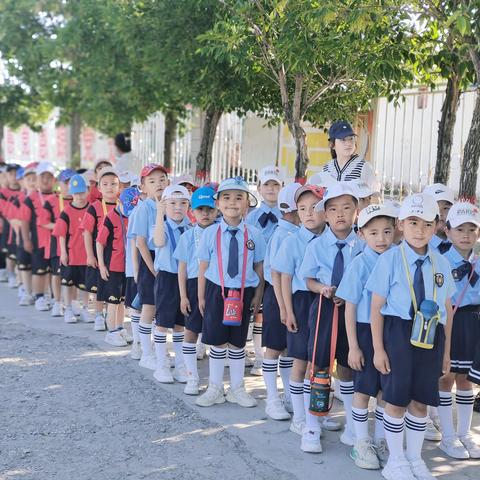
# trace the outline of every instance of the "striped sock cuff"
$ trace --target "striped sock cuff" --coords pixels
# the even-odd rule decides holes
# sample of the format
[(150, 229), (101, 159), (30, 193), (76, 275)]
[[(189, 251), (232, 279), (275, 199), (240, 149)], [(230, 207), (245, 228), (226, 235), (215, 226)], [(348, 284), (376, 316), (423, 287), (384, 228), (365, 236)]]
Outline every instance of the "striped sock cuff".
[(130, 317), (131, 322), (134, 323), (139, 323), (140, 321), (140, 315), (133, 315), (133, 313)]
[(381, 421), (383, 421), (384, 415), (384, 408), (377, 406), (375, 409), (375, 416), (376, 420)]
[(354, 393), (354, 386), (353, 382), (342, 382), (341, 380), (340, 385), (340, 393), (343, 395), (353, 395)]
[(181, 342), (185, 341), (184, 340), (184, 332), (173, 332), (172, 335), (172, 339), (174, 343)]
[(139, 322), (139, 334), (141, 334), (150, 335), (152, 330), (152, 324), (146, 324), (142, 322)]
[(185, 355), (196, 355), (196, 344), (188, 343), (184, 342), (182, 346), (182, 353)]
[(227, 355), (227, 351), (228, 350), (215, 347), (211, 347), (210, 349), (209, 358), (218, 360), (222, 359), (226, 359)]
[(461, 391), (457, 390), (456, 393), (456, 404), (461, 405), (473, 405), (475, 399), (474, 395), (473, 390), (465, 391)]
[(361, 409), (353, 407), (352, 408), (352, 419), (357, 422), (367, 422), (368, 420), (368, 409)]
[(228, 351), (228, 358), (232, 360), (240, 360), (244, 358), (245, 358), (245, 349), (234, 350), (230, 349)]
[(311, 383), (309, 379), (304, 379), (303, 386), (303, 392), (306, 394), (310, 394), (311, 392)]
[(277, 371), (278, 365), (278, 361), (273, 359), (263, 359), (262, 366), (262, 368), (263, 372), (267, 372), (276, 373)]
[(450, 392), (446, 392), (440, 391), (439, 394), (440, 401), (439, 406), (442, 407), (451, 407), (453, 404), (452, 393)]
[(407, 412), (405, 419), (405, 424), (406, 428), (412, 430), (422, 432), (426, 430), (427, 420), (428, 417), (417, 417)]
[(283, 368), (288, 369), (293, 367), (293, 358), (291, 357), (284, 357), (280, 356), (279, 359), (279, 368)]
[(304, 384), (299, 382), (290, 381), (290, 386), (289, 384), (290, 390), (290, 394), (293, 395), (303, 395), (303, 392)]
[(384, 413), (383, 418), (384, 427), (385, 431), (392, 433), (402, 433), (404, 429), (404, 418), (398, 418), (392, 417)]
[(165, 344), (167, 336), (166, 333), (155, 332), (154, 337), (154, 342), (160, 344)]
[(262, 324), (260, 323), (261, 324), (254, 323), (253, 332), (253, 334), (256, 334), (261, 335), (262, 333)]

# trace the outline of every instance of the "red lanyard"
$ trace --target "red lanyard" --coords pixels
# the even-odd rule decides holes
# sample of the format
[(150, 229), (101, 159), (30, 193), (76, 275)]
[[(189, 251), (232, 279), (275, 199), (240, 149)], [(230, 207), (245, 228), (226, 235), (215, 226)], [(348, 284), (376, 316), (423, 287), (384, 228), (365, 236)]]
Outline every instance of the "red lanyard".
[[(219, 225), (217, 232), (217, 252), (218, 266), (221, 285), (222, 295), (223, 299), (225, 299), (224, 290), (223, 259), (222, 255), (221, 242), (222, 233), (221, 228)], [(247, 229), (245, 225), (244, 230), (244, 238), (243, 261), (242, 271), (241, 288), (241, 301), (243, 302), (246, 277), (246, 272), (248, 252), (247, 248), (248, 236)]]

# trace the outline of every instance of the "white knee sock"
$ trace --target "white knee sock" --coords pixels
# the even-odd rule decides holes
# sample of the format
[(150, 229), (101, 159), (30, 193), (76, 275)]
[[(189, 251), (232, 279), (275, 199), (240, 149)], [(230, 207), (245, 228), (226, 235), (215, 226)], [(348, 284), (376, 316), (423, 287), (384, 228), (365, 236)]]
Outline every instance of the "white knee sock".
[(139, 332), (139, 328), (140, 314), (138, 313), (131, 313), (130, 315), (132, 332), (133, 340), (134, 343), (139, 343), (140, 341)]
[(228, 349), (210, 346), (209, 363), (209, 383), (217, 386), (222, 388), (223, 384), (223, 380), (225, 361)]
[(290, 399), (290, 378), (291, 370), (293, 366), (293, 358), (289, 357), (279, 356), (279, 370), (283, 385), (285, 399)]
[(368, 429), (368, 408), (364, 409), (352, 407), (352, 418), (354, 427), (354, 431), (357, 442), (359, 440), (364, 440), (369, 438)]
[(397, 460), (405, 460), (405, 455), (403, 446), (404, 434), (404, 417), (398, 418), (392, 417), (385, 413), (383, 416), (384, 421), (385, 437), (390, 454), (389, 455), (389, 462)]
[(267, 393), (267, 400), (273, 400), (279, 397), (277, 385), (277, 377), (278, 363), (278, 359), (267, 359), (263, 358), (262, 371)]
[(262, 336), (262, 323), (258, 323), (256, 322), (254, 323), (253, 332), (253, 341), (255, 357), (256, 360), (261, 360), (263, 359)]
[(375, 411), (375, 420), (374, 439), (375, 441), (380, 440), (385, 438), (385, 433), (383, 419), (384, 412), (384, 408), (377, 405)]
[(438, 409), (438, 413), (440, 420), (440, 425), (443, 439), (452, 438), (456, 436), (454, 426), (453, 420), (452, 397), (452, 392), (439, 391), (440, 399), (440, 403)]
[(425, 435), (426, 427), (428, 417), (416, 417), (407, 411), (405, 418), (406, 446), (406, 456), (409, 461), (414, 461), (420, 459)]
[(175, 354), (175, 367), (178, 368), (184, 365), (184, 361), (182, 348), (184, 339), (184, 332), (175, 332), (175, 330), (172, 334), (174, 352)]
[(154, 339), (156, 356), (156, 360), (157, 368), (160, 368), (168, 365), (167, 358), (166, 339), (167, 335), (165, 332), (161, 332), (155, 331), (154, 335)]
[(183, 346), (182, 351), (188, 378), (190, 381), (190, 379), (198, 381), (199, 379), (197, 364), (196, 349), (196, 343), (191, 343), (183, 342)]
[(353, 381), (345, 382), (340, 380), (340, 390), (343, 401), (346, 419), (346, 425), (351, 432), (355, 431), (354, 430), (353, 422), (352, 417), (352, 405), (353, 401), (354, 389)]
[(243, 385), (244, 378), (245, 362), (245, 349), (232, 349), (231, 346), (228, 350), (229, 365), (230, 371), (230, 384), (232, 389), (235, 389)]
[(305, 415), (306, 429), (309, 431), (313, 431), (317, 432), (321, 430), (320, 424), (319, 420), (317, 416), (310, 413), (310, 405), (311, 387), (311, 383), (309, 379), (304, 379), (303, 388), (303, 394)]
[(294, 422), (298, 423), (304, 421), (305, 421), (305, 410), (304, 403), (303, 386), (303, 382), (297, 382), (290, 379), (290, 392), (293, 409)]
[(152, 325), (151, 323), (147, 324), (140, 321), (138, 325), (139, 325), (139, 337), (142, 349), (142, 356), (147, 356), (151, 355), (151, 339)]
[(475, 398), (474, 395), (473, 390), (463, 391), (457, 390), (456, 393), (457, 421), (457, 433), (459, 437), (467, 435), (470, 431), (473, 413), (473, 407)]

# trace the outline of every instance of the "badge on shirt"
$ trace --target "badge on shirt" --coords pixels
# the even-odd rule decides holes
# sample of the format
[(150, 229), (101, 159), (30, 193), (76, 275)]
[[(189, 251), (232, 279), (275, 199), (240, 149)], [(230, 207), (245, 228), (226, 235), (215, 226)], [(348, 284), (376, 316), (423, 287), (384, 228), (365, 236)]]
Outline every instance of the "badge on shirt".
[(454, 281), (458, 281), (459, 279), (459, 274), (457, 269), (453, 269), (452, 272), (451, 271)]
[(441, 273), (436, 273), (434, 277), (436, 285), (439, 287), (442, 287), (444, 283), (444, 275)]
[(253, 240), (252, 239), (248, 239), (246, 243), (246, 246), (248, 250), (253, 251), (255, 248), (255, 244)]

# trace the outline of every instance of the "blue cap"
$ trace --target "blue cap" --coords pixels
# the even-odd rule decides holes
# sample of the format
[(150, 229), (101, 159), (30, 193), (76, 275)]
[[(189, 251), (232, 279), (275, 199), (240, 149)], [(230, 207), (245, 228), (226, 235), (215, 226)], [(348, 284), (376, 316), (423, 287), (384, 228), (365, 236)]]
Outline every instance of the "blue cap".
[(137, 187), (128, 187), (121, 192), (119, 199), (122, 205), (123, 211), (123, 215), (127, 217), (129, 216), (137, 204), (140, 197), (140, 192)]
[(74, 194), (83, 193), (87, 192), (88, 188), (85, 180), (83, 176), (79, 174), (76, 174), (70, 178), (69, 187), (69, 194), (73, 195)]
[(25, 172), (25, 169), (22, 167), (21, 167), (17, 169), (16, 174), (16, 178), (17, 180), (21, 180), (24, 176)]
[(65, 183), (66, 182), (72, 178), (77, 173), (75, 170), (68, 168), (66, 168), (61, 171), (58, 176), (58, 181)]
[(340, 120), (333, 123), (329, 130), (329, 139), (342, 139), (348, 136), (357, 136), (354, 132), (350, 123), (344, 120)]
[(206, 207), (215, 208), (215, 200), (214, 198), (215, 192), (211, 187), (203, 187), (199, 188), (193, 192), (191, 199), (191, 203), (192, 209), (196, 209), (202, 207)]
[(250, 190), (247, 182), (242, 177), (239, 176), (235, 177), (226, 179), (221, 182), (214, 196), (214, 199), (217, 199), (220, 193), (224, 191), (231, 190), (238, 190), (243, 191), (248, 193), (250, 197), (250, 206), (255, 207), (258, 203), (257, 199)]

